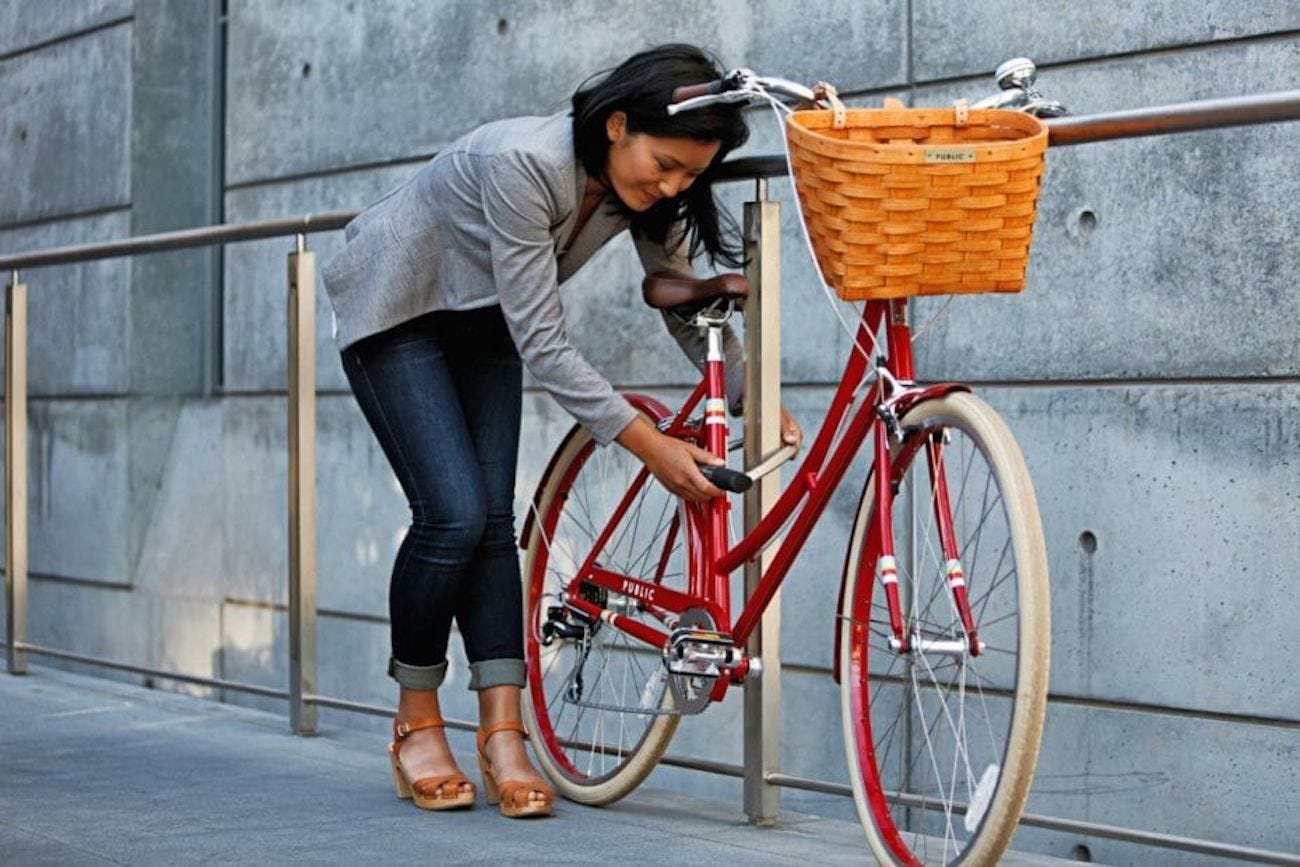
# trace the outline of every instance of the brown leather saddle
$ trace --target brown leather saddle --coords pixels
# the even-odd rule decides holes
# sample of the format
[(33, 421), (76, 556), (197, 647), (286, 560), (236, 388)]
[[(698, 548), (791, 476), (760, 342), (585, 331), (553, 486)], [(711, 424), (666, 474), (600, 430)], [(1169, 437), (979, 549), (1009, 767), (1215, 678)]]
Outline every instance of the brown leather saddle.
[(649, 306), (659, 309), (680, 308), (695, 309), (702, 308), (718, 300), (732, 300), (742, 305), (747, 297), (749, 288), (745, 276), (737, 273), (727, 273), (708, 278), (686, 278), (667, 271), (646, 276), (642, 284), (643, 298)]

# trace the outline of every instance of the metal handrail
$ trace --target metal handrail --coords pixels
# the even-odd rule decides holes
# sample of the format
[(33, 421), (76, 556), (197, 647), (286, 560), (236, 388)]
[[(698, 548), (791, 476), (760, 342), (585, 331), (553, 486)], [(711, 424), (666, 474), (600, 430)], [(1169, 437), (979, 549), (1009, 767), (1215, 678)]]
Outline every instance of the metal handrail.
[(0, 272), (159, 252), (237, 242), (320, 232), (342, 229), (359, 211), (332, 211), (295, 217), (217, 225), (138, 236), (111, 241), (67, 246), (4, 256), (0, 256)]
[[(10, 432), (6, 442), (7, 549), (10, 555), (5, 588), (20, 595), (9, 598), (7, 651), (10, 672), (25, 671), (25, 652), (152, 676), (289, 700), (292, 729), (304, 733), (315, 729), (315, 707), (328, 707), (386, 716), (392, 710), (315, 693), (315, 563), (290, 567), (291, 681), (288, 691), (104, 660), (31, 644), (26, 641), (26, 511), (13, 505), (26, 502), (26, 287), (19, 282), (18, 270), (276, 237), (297, 236), (296, 248), (290, 255), (289, 304), (298, 314), (289, 318), (290, 380), (288, 391), (291, 418), (301, 418), (302, 429), (290, 439), (291, 486), (290, 533), (297, 555), (308, 556), (314, 549), (314, 478), (308, 469), (314, 462), (314, 325), (309, 314), (314, 308), (315, 262), (306, 249), (307, 234), (343, 228), (359, 211), (332, 211), (289, 218), (219, 225), (0, 256), (0, 273), (12, 272), (6, 307), (6, 426)], [(1300, 90), (1254, 96), (1209, 100), (1047, 121), (1052, 146), (1255, 124), (1300, 120)], [(1281, 853), (1065, 819), (1025, 815), (1022, 823), (1146, 844), (1249, 860), (1300, 863), (1300, 859)], [(762, 191), (765, 179), (788, 174), (783, 154), (731, 159), (720, 168), (719, 181), (758, 180)], [(764, 774), (766, 784), (838, 794), (852, 793), (843, 785), (777, 773)], [(665, 757), (664, 763), (737, 777), (746, 776), (744, 767), (681, 757)], [(303, 480), (293, 485), (294, 467)], [(471, 727), (467, 721), (455, 721), (454, 727)]]
[[(1300, 89), (1252, 96), (1200, 100), (1139, 109), (1046, 120), (1050, 145), (1055, 147), (1126, 138), (1163, 135), (1220, 128), (1300, 120)], [(312, 233), (340, 229), (356, 216), (359, 211), (331, 211), (294, 217), (187, 229), (105, 242), (60, 247), (0, 256), (0, 272), (233, 242)], [(786, 176), (788, 171), (784, 155), (763, 155), (729, 160), (720, 167), (717, 179), (724, 182)]]

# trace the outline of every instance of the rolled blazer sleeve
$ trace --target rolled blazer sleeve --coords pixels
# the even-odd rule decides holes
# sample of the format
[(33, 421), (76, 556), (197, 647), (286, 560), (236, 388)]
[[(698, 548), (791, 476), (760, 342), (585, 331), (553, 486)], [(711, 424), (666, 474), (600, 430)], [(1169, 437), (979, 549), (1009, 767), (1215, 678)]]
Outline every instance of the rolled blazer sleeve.
[(636, 411), (571, 344), (567, 336), (559, 288), (554, 247), (549, 228), (553, 210), (544, 174), (527, 153), (508, 151), (487, 156), (483, 174), (483, 205), (487, 224), (493, 272), (505, 321), (525, 365), (538, 381), (602, 446), (609, 444), (636, 416)]
[[(670, 231), (667, 244), (661, 244), (634, 232), (634, 242), (646, 274), (669, 272), (691, 277), (697, 276), (687, 254), (683, 224), (679, 224)], [(742, 413), (745, 375), (745, 358), (742, 344), (729, 324), (723, 326), (723, 345), (726, 362), (725, 387), (730, 414), (737, 417)], [(661, 310), (662, 318), (668, 330), (692, 364), (703, 373), (707, 352), (707, 336), (702, 330), (683, 322), (666, 310)]]

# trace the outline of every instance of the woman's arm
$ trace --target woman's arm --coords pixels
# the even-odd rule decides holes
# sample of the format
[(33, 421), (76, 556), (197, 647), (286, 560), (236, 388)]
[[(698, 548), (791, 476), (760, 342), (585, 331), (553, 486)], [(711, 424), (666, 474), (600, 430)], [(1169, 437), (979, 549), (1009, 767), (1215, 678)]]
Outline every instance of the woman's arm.
[(664, 486), (677, 495), (693, 502), (724, 495), (699, 472), (697, 463), (721, 464), (706, 450), (661, 433), (637, 413), (568, 341), (560, 298), (545, 181), (540, 168), (529, 164), (528, 155), (508, 152), (490, 157), (483, 174), (483, 196), (494, 274), (505, 320), (525, 364), (543, 387), (603, 445), (615, 440), (637, 456)]
[(532, 163), (531, 155), (518, 152), (505, 152), (483, 157), (482, 194), (494, 277), (505, 321), (525, 365), (542, 386), (604, 446), (611, 442), (636, 416), (636, 411), (569, 342), (559, 290), (553, 239), (549, 230), (552, 213), (544, 168)]
[(676, 495), (696, 502), (723, 495), (722, 491), (707, 480), (699, 471), (697, 464), (723, 465), (724, 461), (706, 450), (686, 441), (664, 435), (643, 417), (638, 415), (618, 436), (617, 441), (638, 457), (662, 484)]

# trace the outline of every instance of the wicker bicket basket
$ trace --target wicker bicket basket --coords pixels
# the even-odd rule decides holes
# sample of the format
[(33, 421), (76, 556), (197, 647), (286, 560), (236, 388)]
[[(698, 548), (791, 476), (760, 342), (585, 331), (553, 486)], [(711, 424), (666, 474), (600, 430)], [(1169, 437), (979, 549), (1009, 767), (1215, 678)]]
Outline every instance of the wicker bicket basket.
[(1047, 143), (1047, 128), (1037, 117), (1009, 110), (969, 109), (960, 101), (953, 108), (911, 109), (892, 99), (881, 109), (846, 109), (832, 93), (833, 110), (796, 111), (789, 116), (787, 130), (797, 191), (816, 256), (826, 281), (845, 300), (871, 300), (946, 293), (1014, 292), (1023, 289), (1037, 198)]

